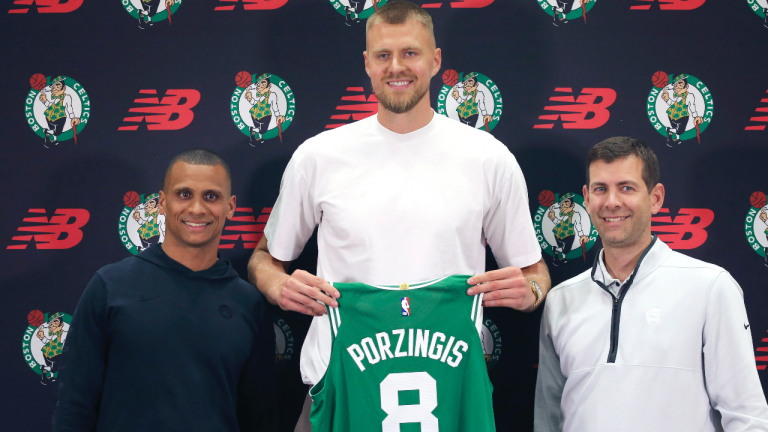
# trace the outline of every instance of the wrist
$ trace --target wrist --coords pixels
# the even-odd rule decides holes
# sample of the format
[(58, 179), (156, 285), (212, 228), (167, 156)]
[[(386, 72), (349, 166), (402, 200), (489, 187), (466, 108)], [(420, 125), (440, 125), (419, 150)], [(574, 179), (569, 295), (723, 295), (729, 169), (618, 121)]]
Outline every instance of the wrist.
[(535, 280), (529, 278), (525, 278), (528, 282), (531, 287), (532, 292), (534, 297), (534, 302), (530, 305), (528, 309), (532, 310), (539, 306), (542, 301), (544, 297), (543, 293), (541, 289)]

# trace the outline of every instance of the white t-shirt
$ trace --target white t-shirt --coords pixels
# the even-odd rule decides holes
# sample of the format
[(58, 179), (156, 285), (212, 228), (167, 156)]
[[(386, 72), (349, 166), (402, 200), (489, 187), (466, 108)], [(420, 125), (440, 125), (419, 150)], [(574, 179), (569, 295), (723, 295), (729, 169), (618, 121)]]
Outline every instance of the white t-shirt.
[[(318, 135), (308, 140), (296, 150), (283, 175), (280, 193), (265, 229), (270, 254), (280, 261), (292, 261), (298, 257), (318, 224), (318, 254), (317, 275), (330, 282), (356, 282), (384, 285), (424, 281), (450, 274), (482, 274), (485, 270), (485, 245), (487, 240), (499, 265), (525, 267), (540, 261), (541, 250), (536, 240), (529, 210), (526, 183), (517, 161), (505, 146), (488, 133), (436, 114), (427, 126), (407, 134), (399, 134), (382, 127), (375, 116)], [(304, 383), (314, 384), (323, 376), (329, 362), (331, 346), (330, 328), (327, 315), (313, 320), (302, 349), (301, 368)]]

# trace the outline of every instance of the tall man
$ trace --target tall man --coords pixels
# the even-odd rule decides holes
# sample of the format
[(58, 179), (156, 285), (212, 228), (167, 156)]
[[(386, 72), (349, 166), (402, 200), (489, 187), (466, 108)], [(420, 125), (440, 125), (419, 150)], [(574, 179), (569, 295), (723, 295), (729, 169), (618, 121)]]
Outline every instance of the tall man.
[(165, 211), (167, 228), (164, 243), (151, 246), (138, 255), (101, 268), (89, 283), (76, 309), (64, 349), (64, 366), (60, 372), (60, 388), (52, 425), (55, 432), (218, 431), (268, 431), (274, 428), (269, 402), (273, 396), (274, 332), (264, 298), (238, 275), (228, 261), (217, 259), (218, 244), (225, 221), (234, 215), (236, 199), (232, 194), (229, 168), (219, 156), (207, 150), (195, 149), (180, 153), (169, 163), (158, 204)]
[(553, 288), (549, 295), (542, 318), (540, 337), (540, 357), (536, 390), (534, 430), (540, 432), (729, 431), (768, 431), (768, 408), (756, 370), (752, 340), (741, 289), (729, 273), (719, 267), (676, 253), (651, 234), (651, 218), (662, 206), (666, 189), (659, 181), (659, 164), (652, 150), (638, 140), (615, 136), (592, 147), (587, 160), (587, 184), (583, 189), (585, 205), (605, 247), (597, 256), (591, 269)]
[[(380, 8), (367, 20), (365, 67), (379, 102), (377, 115), (324, 133), (308, 140), (296, 150), (285, 171), (278, 198), (262, 238), (249, 263), (249, 278), (269, 300), (282, 308), (313, 315), (314, 319), (302, 349), (301, 370), (304, 383), (316, 384), (328, 368), (331, 346), (330, 325), (321, 301), (336, 308), (341, 293), (327, 282), (360, 282), (383, 285), (430, 280), (449, 274), (471, 274), (467, 294), (485, 292), (483, 305), (533, 310), (549, 288), (549, 277), (537, 243), (529, 211), (525, 180), (517, 162), (508, 149), (491, 135), (434, 113), (429, 104), (429, 82), (441, 67), (441, 50), (436, 48), (431, 18), (423, 9), (409, 2), (393, 1)], [(316, 276), (300, 270), (285, 274), (290, 262), (296, 259), (318, 224), (318, 263)], [(502, 269), (485, 273), (485, 248), (486, 239)]]

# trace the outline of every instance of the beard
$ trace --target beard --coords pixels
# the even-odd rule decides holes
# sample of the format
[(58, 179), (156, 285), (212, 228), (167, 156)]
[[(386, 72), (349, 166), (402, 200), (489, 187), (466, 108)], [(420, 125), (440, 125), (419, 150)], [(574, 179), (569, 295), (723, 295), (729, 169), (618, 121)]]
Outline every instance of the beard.
[[(375, 91), (379, 103), (387, 110), (396, 114), (400, 114), (405, 113), (411, 110), (421, 101), (428, 91), (428, 87), (425, 86), (423, 89), (418, 88), (414, 88), (410, 94), (399, 95), (399, 97), (394, 97), (392, 93), (385, 90), (379, 91)], [(382, 87), (386, 86), (386, 82)]]

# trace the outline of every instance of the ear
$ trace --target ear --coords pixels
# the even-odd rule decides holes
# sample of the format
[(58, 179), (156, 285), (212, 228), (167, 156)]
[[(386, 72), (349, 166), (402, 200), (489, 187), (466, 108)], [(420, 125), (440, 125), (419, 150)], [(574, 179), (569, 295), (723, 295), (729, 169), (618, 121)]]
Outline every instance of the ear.
[(165, 212), (165, 205), (166, 197), (163, 190), (159, 190), (159, 196), (158, 205), (160, 214), (164, 214)]
[(364, 59), (365, 70), (368, 76), (370, 77), (371, 73), (370, 74), (369, 59), (367, 51), (363, 51)]
[(652, 214), (656, 215), (661, 208), (662, 208), (664, 200), (665, 194), (665, 189), (662, 183), (658, 183), (651, 192), (651, 208)]
[(433, 62), (434, 62), (431, 76), (433, 77), (438, 73), (441, 68), (442, 60), (442, 53), (440, 48), (436, 48), (433, 55)]
[(582, 195), (584, 198), (584, 207), (588, 214), (589, 214), (589, 195), (587, 185), (583, 185), (582, 191)]
[(236, 197), (235, 195), (231, 195), (228, 202), (228, 209), (226, 217), (226, 219), (231, 220), (235, 212), (236, 206)]

